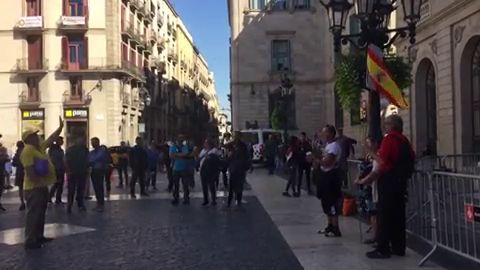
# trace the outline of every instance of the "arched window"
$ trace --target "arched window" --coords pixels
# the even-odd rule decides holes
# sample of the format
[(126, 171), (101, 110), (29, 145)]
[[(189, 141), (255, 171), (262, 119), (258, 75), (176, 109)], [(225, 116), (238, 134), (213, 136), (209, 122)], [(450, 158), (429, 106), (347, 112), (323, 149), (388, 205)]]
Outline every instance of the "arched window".
[(417, 151), (422, 154), (429, 155), (437, 155), (437, 119), (436, 90), (436, 79), (434, 65), (430, 60), (426, 58), (421, 61), (419, 65), (416, 77), (415, 105), (416, 107), (416, 137)]
[(473, 121), (472, 126), (473, 148), (474, 152), (480, 152), (480, 40), (476, 45), (474, 51), (472, 60), (471, 71), (471, 85), (472, 119)]
[(430, 62), (427, 68), (426, 76), (425, 81), (426, 108), (427, 114), (427, 151), (431, 152), (432, 155), (436, 155), (437, 151), (436, 147), (437, 137), (437, 124), (436, 115), (437, 117), (436, 108), (436, 92), (435, 73), (434, 68), (431, 62)]

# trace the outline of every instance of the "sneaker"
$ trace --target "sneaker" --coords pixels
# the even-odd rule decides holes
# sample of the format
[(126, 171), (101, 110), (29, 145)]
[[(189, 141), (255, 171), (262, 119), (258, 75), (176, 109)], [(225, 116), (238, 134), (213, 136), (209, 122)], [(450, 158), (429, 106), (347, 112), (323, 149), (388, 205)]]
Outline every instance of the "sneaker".
[(26, 207), (25, 204), (21, 204), (20, 208), (19, 206), (19, 211), (24, 211)]
[(86, 196), (85, 199), (86, 200), (88, 201), (93, 199), (93, 197), (91, 196)]
[(281, 194), (286, 197), (291, 197), (290, 193), (286, 191)]
[(329, 224), (325, 229), (321, 230), (318, 231), (318, 234), (325, 234), (329, 233), (333, 230), (333, 226)]
[(85, 206), (80, 206), (79, 209), (80, 212), (86, 212), (87, 210)]
[(64, 205), (65, 203), (61, 201), (55, 201), (55, 205), (60, 206)]
[(132, 199), (136, 199), (136, 195), (133, 193), (131, 193), (130, 196)]
[(48, 243), (54, 240), (54, 238), (43, 237), (38, 241), (42, 244)]
[(25, 244), (24, 248), (27, 250), (33, 250), (42, 248), (42, 244), (40, 243), (33, 243), (29, 244)]
[(363, 244), (370, 245), (376, 243), (375, 239), (366, 239), (363, 243)]
[(332, 228), (329, 232), (325, 233), (325, 237), (341, 237), (342, 235), (338, 227), (332, 227)]
[(391, 254), (389, 253), (381, 252), (381, 251), (377, 249), (366, 253), (366, 256), (371, 259), (387, 259), (391, 257)]
[(143, 192), (139, 195), (142, 197), (149, 197), (149, 194), (145, 192)]

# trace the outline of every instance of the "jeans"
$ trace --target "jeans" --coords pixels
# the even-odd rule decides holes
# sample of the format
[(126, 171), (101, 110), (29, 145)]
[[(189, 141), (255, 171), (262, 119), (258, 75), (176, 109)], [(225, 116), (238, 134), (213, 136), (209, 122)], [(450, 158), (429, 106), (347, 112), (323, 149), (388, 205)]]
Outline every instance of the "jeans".
[(273, 175), (275, 170), (275, 158), (273, 157), (267, 157), (266, 160), (266, 164), (268, 171), (270, 175)]
[(148, 179), (146, 184), (147, 188), (151, 186), (150, 185), (154, 188), (156, 188), (156, 182), (157, 172), (157, 168), (153, 168), (148, 170)]
[(218, 181), (219, 176), (214, 177), (202, 176), (201, 179), (203, 194), (205, 204), (209, 202), (209, 197), (211, 197), (211, 202), (216, 202), (216, 184)]
[(128, 185), (129, 181), (128, 180), (128, 163), (129, 162), (120, 160), (117, 166), (117, 170), (119, 177), (119, 186), (123, 186), (124, 180), (125, 178), (125, 185)]
[(229, 185), (229, 189), (227, 205), (230, 206), (232, 202), (234, 195), (237, 202), (237, 205), (241, 205), (242, 203), (243, 191), (241, 190), (235, 190), (233, 187), (233, 185)]
[(110, 193), (111, 189), (111, 176), (113, 172), (114, 167), (108, 167), (106, 173), (105, 180), (106, 190), (108, 194)]
[(97, 202), (97, 206), (103, 206), (104, 204), (104, 184), (106, 171), (103, 169), (92, 169), (91, 176), (91, 178)]
[[(290, 187), (294, 193), (296, 192), (295, 187), (297, 187), (298, 186), (297, 181), (297, 175), (298, 167), (296, 166), (292, 166), (287, 169), (288, 171), (288, 178), (287, 185), (285, 191), (289, 193)], [(297, 191), (299, 191), (298, 189)]]
[(135, 187), (137, 180), (138, 180), (140, 187), (141, 193), (144, 194), (145, 192), (145, 170), (143, 170), (133, 169), (132, 174), (132, 178), (130, 184), (130, 191), (132, 195), (135, 194)]
[(74, 173), (68, 175), (68, 199), (67, 204), (68, 208), (71, 208), (73, 204), (74, 196), (76, 199), (78, 207), (84, 207), (84, 195), (86, 183), (86, 179), (87, 177), (86, 173)]
[(49, 197), (49, 192), (48, 187), (40, 187), (25, 191), (27, 212), (26, 216), (25, 237), (26, 241), (25, 242), (26, 245), (30, 245), (39, 243), (44, 236), (45, 215), (47, 208)]
[(312, 192), (311, 187), (311, 165), (308, 163), (303, 163), (305, 164), (300, 164), (298, 168), (298, 183), (297, 190), (299, 193), (302, 187), (303, 174), (305, 173), (306, 182), (307, 186), (307, 190), (310, 194)]
[(57, 170), (59, 171), (56, 171), (56, 181), (54, 185), (52, 187), (50, 191), (50, 201), (55, 195), (56, 199), (55, 202), (60, 203), (62, 200), (62, 196), (64, 184), (65, 171), (61, 170)]
[(187, 201), (189, 200), (190, 187), (190, 183), (188, 175), (189, 174), (185, 171), (173, 171), (173, 194), (174, 200), (178, 201), (179, 197), (179, 191), (180, 181), (181, 179), (183, 190), (184, 196), (184, 200)]

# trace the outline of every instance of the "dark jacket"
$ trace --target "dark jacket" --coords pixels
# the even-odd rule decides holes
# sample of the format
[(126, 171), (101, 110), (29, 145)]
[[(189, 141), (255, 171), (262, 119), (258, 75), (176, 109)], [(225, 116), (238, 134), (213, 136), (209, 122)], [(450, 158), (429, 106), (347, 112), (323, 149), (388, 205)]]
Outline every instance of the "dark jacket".
[(65, 153), (63, 149), (60, 146), (56, 145), (52, 145), (49, 149), (48, 153), (51, 160), (54, 166), (56, 171), (65, 171)]
[(68, 169), (67, 173), (72, 174), (87, 174), (88, 169), (89, 165), (89, 152), (86, 146), (82, 145), (73, 145), (66, 150), (65, 156), (66, 164)]
[(147, 170), (148, 166), (148, 156), (147, 152), (144, 147), (143, 147), (136, 145), (131, 149), (129, 159), (132, 170), (140, 171), (144, 171)]
[(298, 160), (301, 166), (302, 165), (306, 163), (307, 163), (306, 156), (306, 155), (308, 152), (312, 152), (312, 148), (311, 144), (307, 141), (305, 141), (299, 143), (298, 154)]
[(202, 165), (200, 169), (200, 174), (202, 178), (213, 179), (218, 179), (220, 172), (222, 168), (222, 163), (219, 155), (215, 153), (211, 153), (206, 155), (203, 159), (203, 161)]

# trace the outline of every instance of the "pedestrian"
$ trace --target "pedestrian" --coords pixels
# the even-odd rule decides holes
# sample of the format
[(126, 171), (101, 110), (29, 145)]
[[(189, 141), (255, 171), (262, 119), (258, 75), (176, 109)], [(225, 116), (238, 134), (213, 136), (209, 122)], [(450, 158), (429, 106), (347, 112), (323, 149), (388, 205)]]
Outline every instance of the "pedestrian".
[(278, 144), (274, 134), (270, 134), (266, 143), (265, 148), (265, 152), (266, 164), (268, 171), (269, 175), (273, 175), (275, 170), (275, 159), (277, 152), (278, 148)]
[(9, 152), (7, 149), (7, 160), (4, 166), (5, 166), (5, 189), (9, 190), (13, 188), (13, 187), (11, 184), (11, 176), (13, 173), (12, 163)]
[(211, 197), (211, 203), (214, 207), (216, 204), (216, 185), (217, 185), (221, 168), (220, 151), (216, 148), (212, 139), (206, 139), (204, 143), (204, 147), (201, 151), (199, 155), (199, 168), (201, 179), (204, 201), (202, 205), (206, 206), (210, 203), (209, 197)]
[(95, 194), (97, 206), (93, 210), (100, 212), (104, 212), (104, 194), (104, 184), (108, 162), (107, 152), (100, 146), (100, 142), (99, 138), (95, 137), (91, 139), (91, 143), (93, 150), (89, 154), (89, 165), (91, 169), (91, 179)]
[(200, 149), (196, 146), (195, 145), (193, 141), (187, 139), (186, 144), (188, 148), (188, 152), (190, 153), (190, 157), (187, 160), (187, 165), (186, 174), (187, 182), (190, 186), (190, 190), (194, 190), (195, 186), (195, 180), (196, 160), (200, 152)]
[(378, 152), (379, 172), (379, 178), (377, 182), (378, 192), (378, 217), (377, 215), (378, 228), (377, 239), (378, 245), (376, 249), (366, 254), (368, 258), (377, 259), (389, 258), (392, 254), (400, 256), (404, 256), (406, 247), (406, 208), (407, 182), (413, 172), (415, 155), (409, 141), (403, 134), (403, 121), (401, 117), (397, 115), (391, 115), (386, 118), (384, 123), (387, 134), (382, 141)]
[(228, 165), (229, 163), (229, 192), (228, 196), (227, 207), (230, 207), (234, 197), (234, 195), (237, 202), (237, 206), (241, 208), (244, 187), (246, 180), (246, 174), (249, 169), (252, 170), (252, 165), (250, 152), (246, 144), (241, 140), (240, 136), (240, 132), (236, 132), (232, 143), (232, 151), (230, 151), (229, 156)]
[(189, 161), (194, 158), (188, 145), (186, 144), (184, 135), (179, 134), (176, 142), (170, 147), (169, 154), (173, 162), (173, 169), (172, 173), (173, 181), (173, 198), (172, 205), (178, 205), (179, 201), (179, 189), (180, 181), (182, 182), (183, 192), (184, 197), (183, 204), (186, 205), (190, 204), (190, 200), (189, 196), (190, 190), (190, 186), (187, 169), (188, 171)]
[(107, 146), (103, 145), (101, 147), (104, 152), (106, 155), (106, 160), (107, 164), (106, 168), (105, 177), (106, 197), (110, 197), (111, 189), (111, 178), (115, 165), (114, 166), (114, 161), (112, 155), (108, 149)]
[(151, 142), (151, 143), (148, 150), (147, 149), (148, 161), (148, 174), (147, 178), (146, 187), (148, 190), (151, 184), (153, 190), (157, 190), (156, 184), (156, 180), (157, 176), (158, 166), (160, 162), (160, 153), (157, 148), (157, 145), (153, 142)]
[(148, 168), (148, 155), (143, 145), (143, 140), (140, 136), (135, 139), (136, 145), (131, 149), (129, 158), (130, 164), (132, 171), (132, 176), (130, 184), (130, 194), (132, 198), (136, 198), (135, 191), (135, 185), (138, 180), (140, 187), (140, 196), (150, 196), (146, 193), (145, 186), (145, 182), (146, 172)]
[(24, 186), (24, 190), (25, 194), (27, 211), (26, 215), (25, 238), (25, 249), (37, 249), (47, 242), (54, 239), (44, 237), (45, 215), (49, 198), (49, 191), (48, 186), (56, 182), (55, 168), (46, 151), (55, 139), (56, 140), (62, 131), (64, 126), (63, 120), (59, 116), (59, 127), (42, 143), (38, 134), (39, 130), (31, 129), (26, 129), (22, 134), (22, 139), (25, 143), (25, 147), (20, 155), (20, 159), (25, 171)]
[(339, 227), (339, 219), (340, 209), (342, 202), (342, 192), (341, 188), (342, 184), (339, 175), (339, 163), (342, 153), (341, 148), (335, 138), (336, 134), (336, 130), (334, 126), (330, 125), (326, 125), (322, 130), (322, 134), (323, 138), (326, 143), (324, 150), (318, 161), (319, 166), (319, 179), (316, 180), (317, 184), (317, 195), (321, 200), (323, 210), (328, 218), (328, 225), (324, 230), (320, 230), (319, 233), (328, 237), (330, 236), (341, 237), (341, 233)]
[(372, 244), (376, 243), (377, 239), (377, 213), (378, 195), (377, 182), (379, 175), (379, 165), (377, 151), (378, 153), (378, 143), (373, 136), (368, 136), (365, 141), (365, 147), (367, 152), (366, 156), (365, 161), (371, 165), (366, 168), (366, 171), (358, 177), (355, 181), (356, 184), (360, 185), (364, 194), (365, 200), (365, 204), (368, 216), (369, 216), (370, 224), (373, 233), (373, 237), (364, 241), (365, 244)]
[(65, 154), (62, 148), (64, 141), (63, 137), (59, 136), (56, 140), (54, 140), (48, 151), (49, 156), (55, 168), (56, 180), (55, 184), (52, 187), (50, 191), (50, 198), (49, 202), (51, 203), (54, 196), (55, 196), (55, 205), (61, 205), (63, 204), (62, 200), (62, 196), (64, 184), (65, 172)]
[[(225, 144), (224, 143), (221, 147), (220, 154), (221, 170), (223, 186), (223, 189), (226, 193), (228, 190), (229, 181), (228, 176), (228, 155), (227, 157), (228, 150)], [(219, 178), (216, 184), (216, 188), (218, 191), (219, 186)]]
[[(6, 174), (5, 165), (9, 160), (8, 152), (6, 148), (0, 143), (0, 201), (2, 196), (4, 190), (6, 187), (5, 181), (6, 177)], [(6, 209), (2, 206), (1, 201), (0, 202), (0, 211), (6, 211)]]
[(290, 188), (292, 189), (293, 195), (295, 197), (300, 197), (300, 190), (299, 192), (300, 185), (297, 184), (299, 167), (300, 162), (300, 158), (299, 141), (297, 136), (290, 137), (288, 148), (286, 152), (286, 161), (285, 165), (286, 171), (288, 178), (287, 184), (285, 190), (282, 195), (287, 197), (291, 197)]
[(351, 154), (355, 156), (355, 150), (354, 145), (356, 145), (357, 141), (351, 138), (344, 135), (343, 133), (343, 129), (339, 128), (341, 129), (338, 129), (338, 134), (337, 139), (336, 139), (342, 150), (342, 156), (339, 164), (340, 168), (340, 174), (341, 180), (343, 185), (346, 186), (348, 181), (348, 173), (347, 175), (348, 167), (348, 160)]
[(130, 150), (126, 143), (127, 142), (122, 141), (119, 148), (118, 153), (118, 163), (117, 170), (119, 178), (119, 183), (117, 187), (118, 188), (123, 188), (123, 184), (125, 181), (125, 185), (128, 186), (129, 182), (128, 177), (129, 152)]
[(173, 188), (173, 171), (172, 169), (173, 163), (169, 153), (169, 148), (174, 145), (172, 144), (174, 143), (168, 142), (162, 146), (163, 160), (167, 176), (168, 184), (167, 190), (168, 192), (172, 192)]
[(84, 194), (86, 185), (89, 166), (89, 153), (83, 136), (79, 136), (73, 139), (73, 145), (69, 147), (66, 151), (65, 155), (66, 165), (66, 172), (68, 181), (67, 188), (68, 186), (67, 207), (67, 213), (71, 213), (72, 209), (73, 203), (74, 198), (76, 198), (78, 208), (80, 212), (85, 212), (86, 208), (84, 202)]
[(24, 189), (24, 175), (25, 175), (23, 166), (20, 159), (21, 154), (25, 146), (23, 142), (24, 141), (18, 141), (16, 144), (17, 148), (13, 158), (12, 165), (16, 168), (15, 179), (15, 184), (19, 189), (19, 196), (21, 204), (19, 210), (21, 211), (25, 210)]
[(313, 194), (311, 187), (311, 165), (312, 167), (311, 161), (306, 157), (311, 154), (313, 149), (311, 144), (309, 141), (307, 136), (305, 132), (302, 132), (300, 136), (299, 149), (299, 154), (298, 177), (298, 184), (297, 191), (300, 196), (302, 185), (303, 176), (305, 173), (306, 185), (308, 194), (311, 195)]

